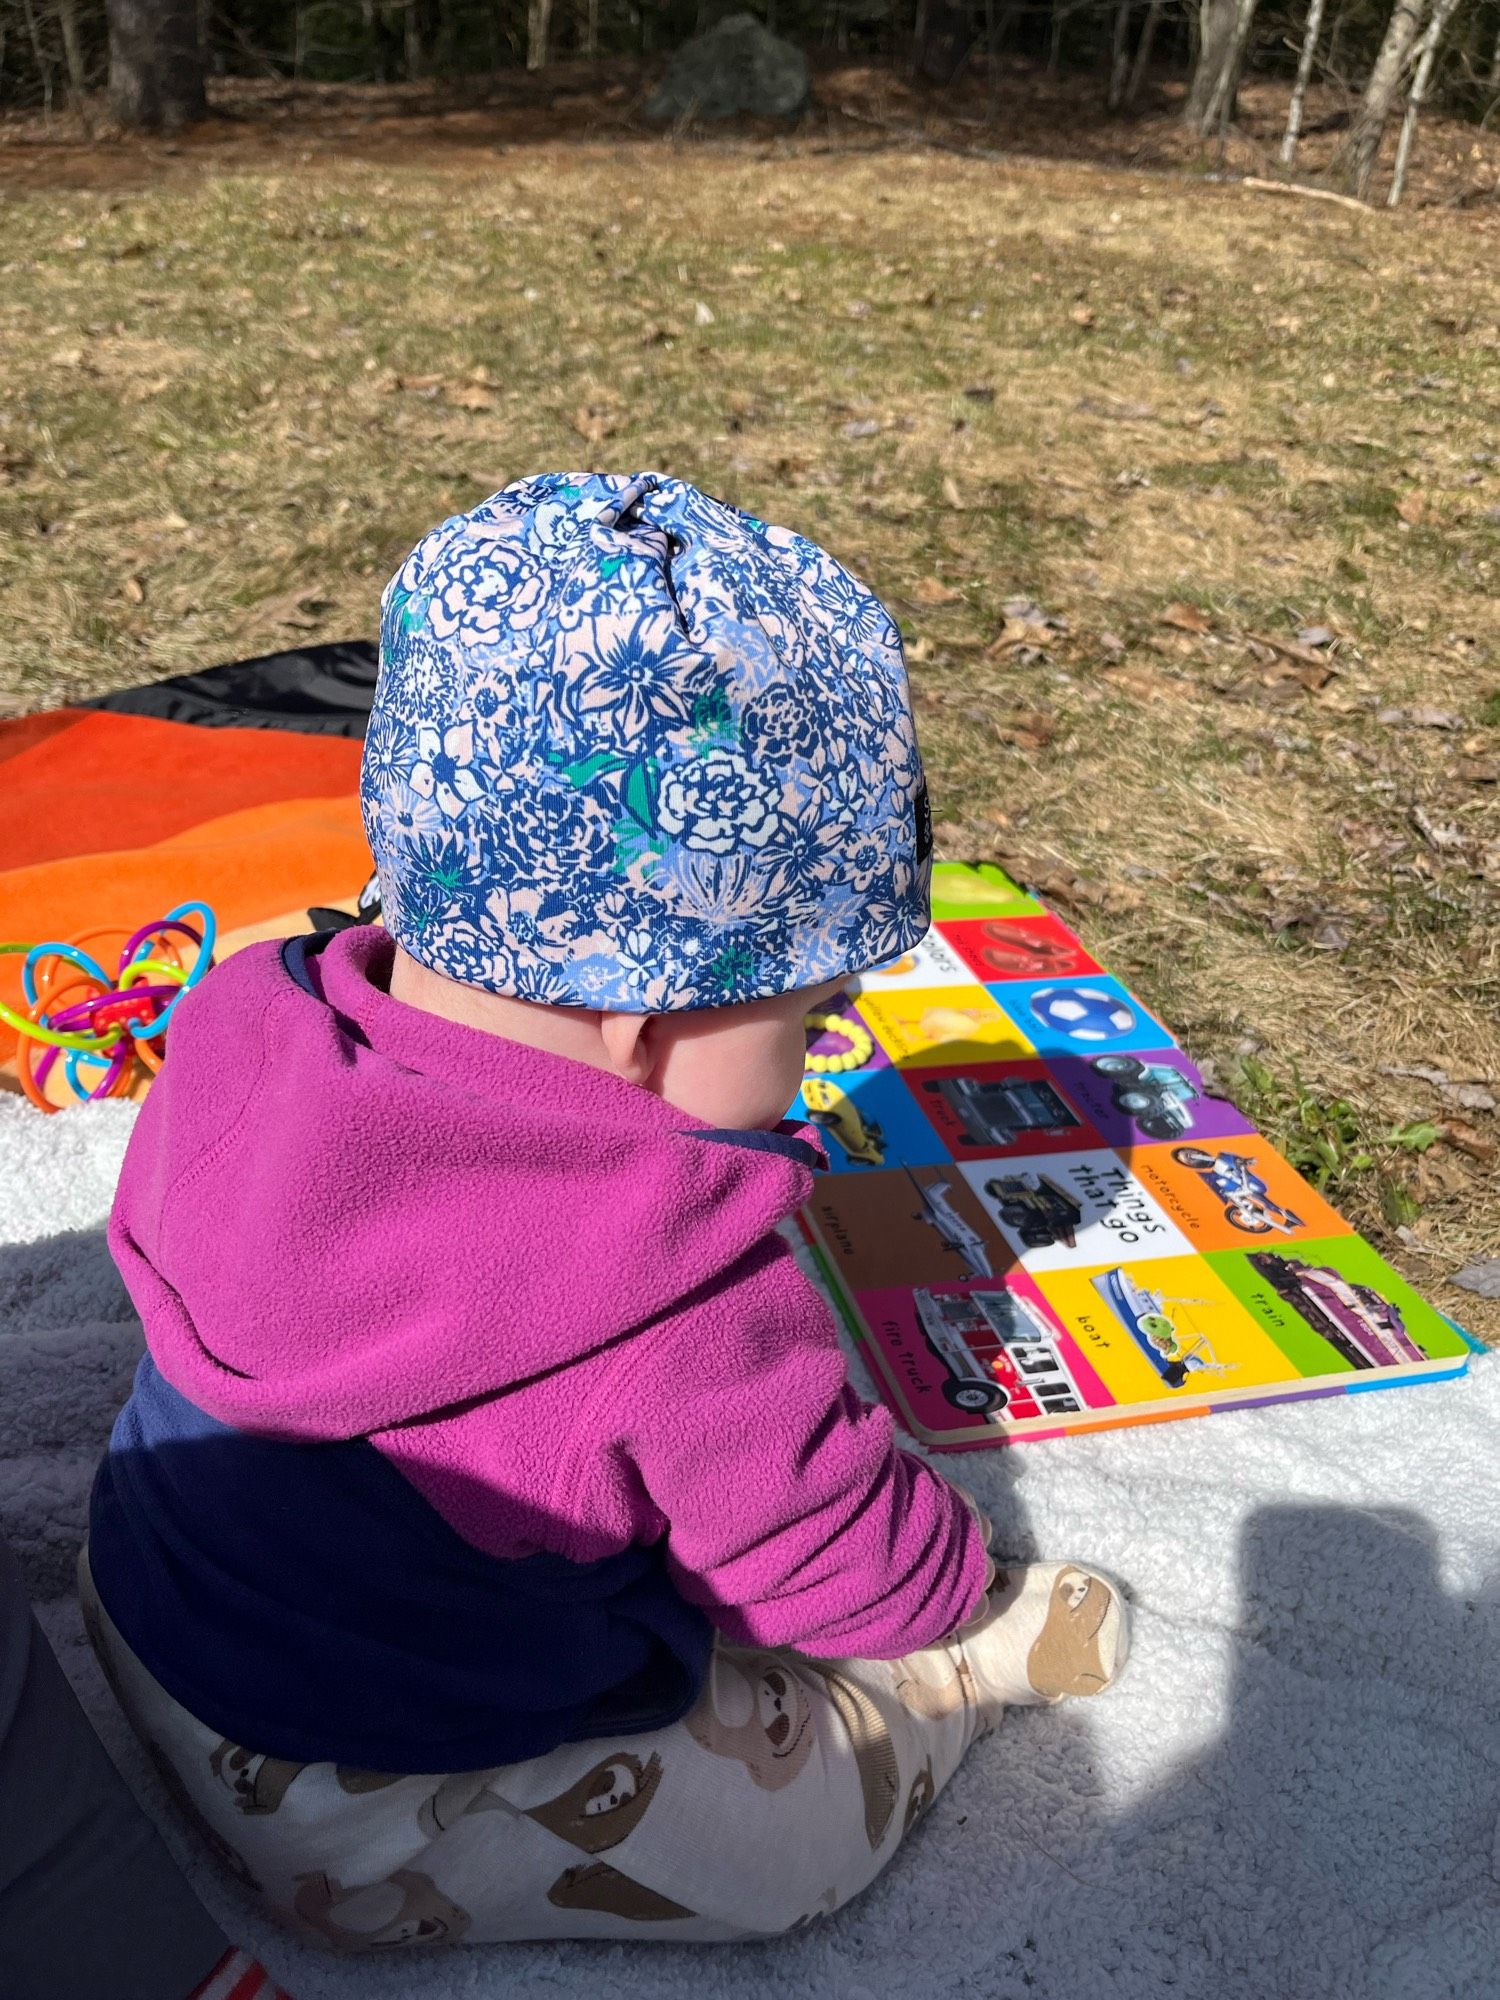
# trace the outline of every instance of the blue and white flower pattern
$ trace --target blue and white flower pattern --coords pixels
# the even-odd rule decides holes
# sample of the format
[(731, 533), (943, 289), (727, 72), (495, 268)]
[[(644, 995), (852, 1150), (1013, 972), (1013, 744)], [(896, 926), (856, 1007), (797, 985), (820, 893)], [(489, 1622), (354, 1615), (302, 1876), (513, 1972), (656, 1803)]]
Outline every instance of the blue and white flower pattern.
[(380, 675), (362, 773), (362, 802), (389, 928), (412, 956), (452, 979), (543, 1002), (627, 1011), (669, 1011), (729, 1004), (845, 977), (909, 950), (927, 929), (930, 831), (898, 631), (879, 600), (818, 546), (661, 475), (548, 474), (521, 481), (435, 529), (409, 556), (383, 597)]

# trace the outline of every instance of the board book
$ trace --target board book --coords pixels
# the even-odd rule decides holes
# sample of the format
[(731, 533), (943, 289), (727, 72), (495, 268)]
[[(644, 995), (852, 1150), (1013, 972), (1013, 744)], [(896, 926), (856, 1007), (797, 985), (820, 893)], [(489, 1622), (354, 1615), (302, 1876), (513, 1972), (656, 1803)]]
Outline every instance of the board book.
[(1203, 1077), (1162, 1024), (1096, 962), (1062, 921), (995, 867), (938, 863), (933, 876), (934, 929), (912, 953), (865, 976), (809, 1020), (808, 1070), (792, 1116), (820, 1125), (831, 1165), (800, 1220), (823, 1277), (886, 1398), (915, 1437), (951, 1450), (1446, 1378), (1465, 1371), (1471, 1341), (1418, 1295)]

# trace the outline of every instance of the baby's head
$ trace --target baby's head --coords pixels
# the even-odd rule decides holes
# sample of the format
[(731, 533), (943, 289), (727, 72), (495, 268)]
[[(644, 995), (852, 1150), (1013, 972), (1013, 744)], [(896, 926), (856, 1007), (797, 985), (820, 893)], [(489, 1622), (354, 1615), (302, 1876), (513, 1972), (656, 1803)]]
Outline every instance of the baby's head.
[(388, 587), (383, 604), (380, 677), (363, 761), (363, 815), (380, 876), (384, 920), (398, 945), (391, 992), (406, 1002), (618, 1073), (715, 1126), (768, 1127), (784, 1114), (802, 1076), (803, 1013), (858, 973), (912, 948), (929, 926), (930, 821), (897, 630), (878, 599), (820, 548), (661, 475), (544, 475), (520, 482), (426, 536)]

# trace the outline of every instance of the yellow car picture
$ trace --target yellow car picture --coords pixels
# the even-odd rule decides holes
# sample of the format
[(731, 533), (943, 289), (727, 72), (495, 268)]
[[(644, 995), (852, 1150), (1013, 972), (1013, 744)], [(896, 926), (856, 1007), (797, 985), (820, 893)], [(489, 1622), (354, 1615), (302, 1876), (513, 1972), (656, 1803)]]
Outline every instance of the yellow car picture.
[(848, 1094), (828, 1077), (809, 1074), (803, 1080), (803, 1097), (811, 1119), (831, 1134), (852, 1162), (878, 1167), (885, 1163), (884, 1137), (879, 1125), (872, 1121), (866, 1123)]

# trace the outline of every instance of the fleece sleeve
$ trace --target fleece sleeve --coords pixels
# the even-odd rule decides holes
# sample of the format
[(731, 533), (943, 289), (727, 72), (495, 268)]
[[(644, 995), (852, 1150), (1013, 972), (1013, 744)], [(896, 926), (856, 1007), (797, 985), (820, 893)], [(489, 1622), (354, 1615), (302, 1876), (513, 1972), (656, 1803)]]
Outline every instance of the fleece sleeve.
[(850, 1385), (829, 1310), (778, 1238), (744, 1258), (726, 1285), (645, 1336), (627, 1400), (632, 1415), (624, 1447), (665, 1530), (669, 1563), (679, 1590), (735, 1642), (792, 1647), (816, 1656), (894, 1658), (944, 1638), (974, 1613), (985, 1586), (989, 1566), (977, 1515), (928, 1464), (896, 1447), (890, 1413), (864, 1405)]

